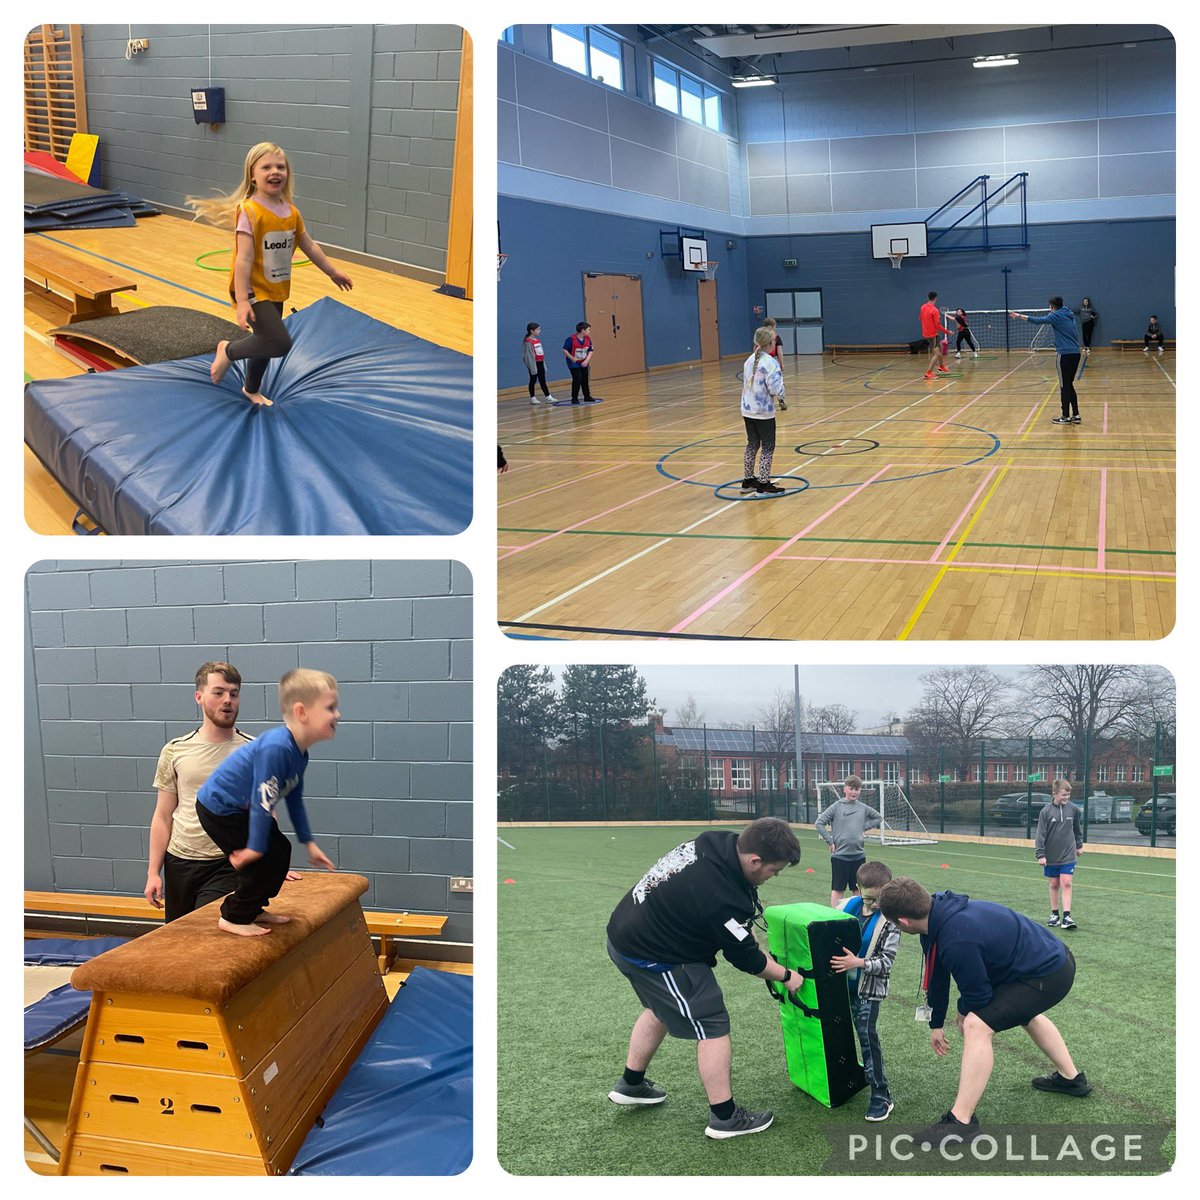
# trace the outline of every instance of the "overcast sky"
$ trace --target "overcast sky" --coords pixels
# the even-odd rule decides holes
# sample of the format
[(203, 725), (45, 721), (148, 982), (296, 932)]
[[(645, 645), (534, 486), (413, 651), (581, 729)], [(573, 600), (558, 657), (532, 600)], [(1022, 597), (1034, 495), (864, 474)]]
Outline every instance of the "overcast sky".
[[(679, 708), (691, 693), (708, 724), (754, 723), (758, 711), (780, 688), (792, 693), (794, 668), (790, 665), (772, 666), (757, 665), (742, 667), (712, 666), (638, 666), (639, 672), (646, 681), (648, 694), (667, 711), (666, 724), (673, 724)], [(858, 729), (883, 723), (891, 713), (902, 717), (922, 696), (920, 676), (935, 668), (931, 666), (872, 666), (809, 666), (800, 668), (800, 691), (805, 702), (817, 706), (841, 703), (858, 714)], [(1016, 679), (1022, 668), (1003, 666), (993, 668), (1000, 675)], [(562, 666), (551, 666), (557, 678), (561, 678)]]

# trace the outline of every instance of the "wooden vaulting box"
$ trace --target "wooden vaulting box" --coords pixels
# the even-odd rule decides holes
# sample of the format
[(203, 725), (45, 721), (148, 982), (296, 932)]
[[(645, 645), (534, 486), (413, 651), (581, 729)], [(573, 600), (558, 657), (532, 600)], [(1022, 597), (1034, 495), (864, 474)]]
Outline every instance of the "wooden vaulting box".
[(217, 930), (217, 903), (96, 958), (73, 972), (72, 986), (93, 993), (66, 1132), (60, 1170), (64, 1174), (283, 1175), (305, 1136), (371, 1034), (388, 1003), (359, 899), (368, 885), (360, 875), (308, 875), (286, 886), (271, 908), (292, 918), (265, 937), (241, 938)]

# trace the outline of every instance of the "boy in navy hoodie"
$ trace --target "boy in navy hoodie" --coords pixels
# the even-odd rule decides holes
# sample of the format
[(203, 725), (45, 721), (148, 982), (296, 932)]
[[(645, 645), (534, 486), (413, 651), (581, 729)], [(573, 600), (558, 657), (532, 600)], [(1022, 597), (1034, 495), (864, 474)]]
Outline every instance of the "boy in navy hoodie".
[(1034, 1088), (1082, 1098), (1093, 1090), (1084, 1073), (1077, 1070), (1060, 1032), (1044, 1012), (1067, 996), (1075, 976), (1075, 961), (1070, 951), (1052, 932), (1005, 906), (945, 891), (932, 895), (911, 878), (897, 877), (880, 889), (879, 910), (905, 933), (919, 934), (925, 957), (923, 980), (929, 1011), (930, 1043), (936, 1054), (943, 1057), (950, 1050), (944, 1031), (951, 977), (959, 989), (956, 1022), (964, 1040), (958, 1090), (952, 1109), (916, 1138), (939, 1146), (948, 1136), (971, 1140), (980, 1134), (975, 1108), (985, 1089), (993, 1067), (994, 1034), (1021, 1025), (1055, 1068), (1051, 1074), (1031, 1080)]

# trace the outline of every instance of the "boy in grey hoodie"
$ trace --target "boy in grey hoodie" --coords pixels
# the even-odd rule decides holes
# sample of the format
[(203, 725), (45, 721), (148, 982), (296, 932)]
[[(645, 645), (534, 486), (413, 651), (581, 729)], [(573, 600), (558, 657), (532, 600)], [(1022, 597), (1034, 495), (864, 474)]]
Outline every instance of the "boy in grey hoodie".
[(882, 814), (858, 800), (863, 784), (860, 777), (850, 775), (843, 783), (843, 799), (835, 802), (820, 813), (815, 822), (815, 831), (827, 844), (831, 853), (831, 892), (830, 907), (838, 908), (848, 887), (853, 895), (858, 895), (857, 870), (865, 863), (864, 836), (866, 830), (881, 827)]
[[(1035, 845), (1035, 856), (1049, 882), (1051, 916), (1047, 923), (1050, 927), (1078, 928), (1071, 914), (1073, 876), (1077, 858), (1084, 845), (1080, 807), (1071, 802), (1071, 783), (1061, 777), (1052, 784), (1052, 802), (1044, 807), (1039, 815)], [(1060, 893), (1062, 914), (1060, 921)]]

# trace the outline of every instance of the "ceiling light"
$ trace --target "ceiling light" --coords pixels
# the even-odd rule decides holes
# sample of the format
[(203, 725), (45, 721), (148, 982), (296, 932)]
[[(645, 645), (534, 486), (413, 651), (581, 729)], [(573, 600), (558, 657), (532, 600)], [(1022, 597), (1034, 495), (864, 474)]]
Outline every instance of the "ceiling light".
[(1016, 56), (997, 55), (976, 57), (972, 63), (973, 68), (988, 68), (1014, 66), (1019, 65), (1019, 60)]
[(777, 79), (773, 76), (757, 75), (751, 76), (736, 76), (732, 77), (731, 82), (732, 86), (736, 88), (771, 86), (777, 83)]

